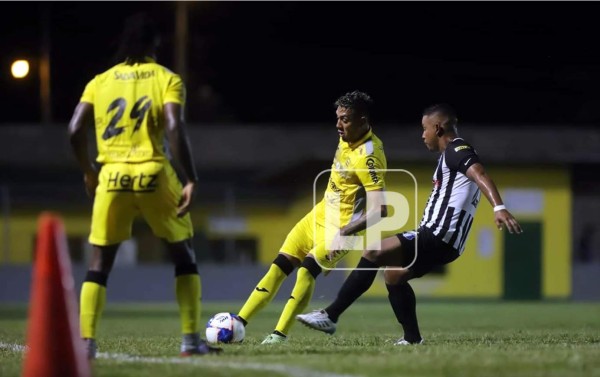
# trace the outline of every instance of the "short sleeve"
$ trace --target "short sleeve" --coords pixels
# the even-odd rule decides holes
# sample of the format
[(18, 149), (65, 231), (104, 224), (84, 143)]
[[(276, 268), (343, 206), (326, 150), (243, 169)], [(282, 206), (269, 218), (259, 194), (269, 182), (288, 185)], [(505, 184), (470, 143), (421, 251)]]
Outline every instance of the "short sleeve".
[(169, 81), (165, 94), (164, 99), (164, 104), (169, 103), (175, 103), (179, 104), (183, 106), (185, 102), (185, 87), (181, 78), (179, 75), (174, 74)]
[(356, 172), (358, 177), (366, 191), (381, 190), (385, 189), (385, 183), (384, 179), (385, 173), (385, 168), (380, 159), (373, 155), (368, 155), (363, 157), (362, 157), (356, 167), (357, 171)]
[(445, 162), (449, 169), (452, 170), (458, 171), (465, 175), (469, 167), (476, 163), (481, 162), (477, 153), (473, 147), (466, 143), (462, 142), (460, 143), (452, 143), (446, 148), (445, 155)]
[(82, 95), (80, 99), (80, 102), (84, 102), (89, 103), (93, 105), (94, 103), (95, 95), (96, 79), (94, 78), (87, 84)]

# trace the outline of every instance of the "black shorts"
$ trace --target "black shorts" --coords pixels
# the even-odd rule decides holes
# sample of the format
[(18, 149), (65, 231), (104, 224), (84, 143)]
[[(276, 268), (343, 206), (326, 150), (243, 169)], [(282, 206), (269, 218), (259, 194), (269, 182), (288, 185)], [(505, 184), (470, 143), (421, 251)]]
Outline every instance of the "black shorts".
[(434, 267), (447, 264), (453, 261), (459, 257), (459, 252), (451, 246), (439, 238), (435, 236), (431, 230), (427, 228), (421, 228), (416, 231), (398, 233), (397, 236), (400, 240), (403, 257), (402, 266), (406, 267), (412, 263), (415, 256), (415, 248), (417, 251), (417, 257), (413, 264), (408, 269), (415, 274), (415, 277), (421, 277), (431, 271)]

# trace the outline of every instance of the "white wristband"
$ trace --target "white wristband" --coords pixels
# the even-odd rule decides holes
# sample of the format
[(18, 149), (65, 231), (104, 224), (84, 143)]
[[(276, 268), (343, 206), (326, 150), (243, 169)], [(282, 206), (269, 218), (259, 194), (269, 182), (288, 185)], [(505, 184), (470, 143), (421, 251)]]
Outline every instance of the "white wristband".
[(505, 210), (506, 208), (506, 206), (504, 205), (498, 205), (494, 207), (494, 212), (497, 212), (501, 210)]

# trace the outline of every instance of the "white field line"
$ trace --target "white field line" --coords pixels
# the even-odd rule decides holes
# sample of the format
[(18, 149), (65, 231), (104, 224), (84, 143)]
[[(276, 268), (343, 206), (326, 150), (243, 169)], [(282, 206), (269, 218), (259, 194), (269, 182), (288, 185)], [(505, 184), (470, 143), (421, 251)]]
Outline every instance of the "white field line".
[[(225, 368), (241, 370), (251, 370), (275, 372), (285, 376), (300, 377), (360, 377), (356, 375), (342, 374), (326, 372), (280, 364), (270, 364), (254, 362), (242, 362), (219, 360), (214, 356), (180, 358), (182, 357), (148, 357), (123, 354), (109, 353), (101, 352), (97, 354), (97, 358), (115, 361), (121, 363), (137, 363), (160, 364), (181, 364), (198, 365), (203, 367), (218, 368)], [(25, 346), (0, 342), (0, 349), (7, 349), (14, 352), (22, 352), (26, 350)]]
[(2, 342), (0, 342), (0, 349), (6, 349), (10, 351), (17, 352), (23, 352), (25, 351), (27, 347), (25, 346), (14, 344), (9, 344)]

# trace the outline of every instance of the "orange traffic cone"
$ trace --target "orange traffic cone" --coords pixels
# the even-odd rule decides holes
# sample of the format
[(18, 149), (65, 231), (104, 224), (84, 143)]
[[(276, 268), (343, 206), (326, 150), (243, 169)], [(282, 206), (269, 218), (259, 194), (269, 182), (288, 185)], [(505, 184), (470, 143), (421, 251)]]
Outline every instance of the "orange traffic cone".
[(84, 344), (79, 336), (74, 283), (63, 224), (59, 216), (49, 213), (42, 213), (38, 225), (38, 232), (30, 301), (27, 340), (28, 348), (25, 355), (23, 373), (23, 377), (87, 377), (91, 375), (89, 362), (86, 357)]

